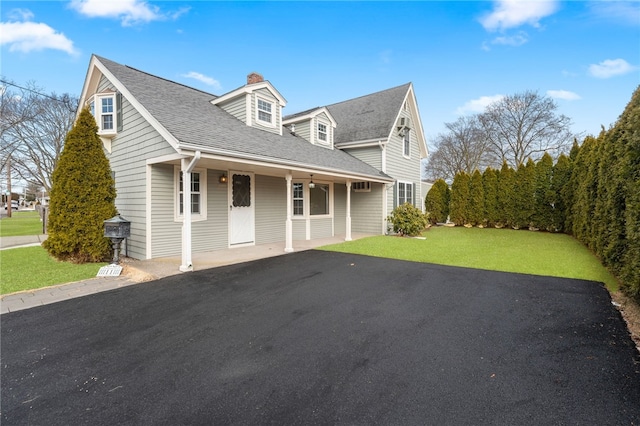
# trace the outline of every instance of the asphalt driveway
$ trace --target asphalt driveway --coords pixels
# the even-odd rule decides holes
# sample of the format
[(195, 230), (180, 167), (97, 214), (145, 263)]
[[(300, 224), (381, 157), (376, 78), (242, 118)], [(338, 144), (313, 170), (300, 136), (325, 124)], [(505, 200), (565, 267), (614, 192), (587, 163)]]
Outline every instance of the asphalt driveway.
[(2, 425), (218, 424), (431, 424), (559, 424), (640, 425), (640, 358), (605, 288), (593, 282), (481, 271), (318, 251), (309, 251), (182, 275), (1, 316), (1, 369)]

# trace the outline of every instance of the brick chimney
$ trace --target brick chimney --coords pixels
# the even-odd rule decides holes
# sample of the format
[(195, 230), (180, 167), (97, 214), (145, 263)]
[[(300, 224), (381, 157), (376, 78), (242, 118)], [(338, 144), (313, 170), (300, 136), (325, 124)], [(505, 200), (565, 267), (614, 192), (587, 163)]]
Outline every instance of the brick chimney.
[(264, 80), (263, 76), (261, 74), (254, 72), (253, 72), (247, 75), (247, 84), (253, 84), (261, 82), (265, 81)]

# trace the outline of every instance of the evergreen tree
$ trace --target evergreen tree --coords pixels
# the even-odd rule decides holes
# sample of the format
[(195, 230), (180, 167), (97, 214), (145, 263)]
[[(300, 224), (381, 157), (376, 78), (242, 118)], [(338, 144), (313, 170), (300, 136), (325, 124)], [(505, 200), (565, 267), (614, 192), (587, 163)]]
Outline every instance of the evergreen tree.
[(468, 214), (469, 210), (469, 175), (464, 172), (458, 172), (454, 178), (451, 190), (450, 211), (451, 221), (457, 225), (464, 225), (470, 222)]
[(554, 210), (554, 206), (556, 202), (556, 196), (552, 189), (553, 161), (549, 154), (545, 153), (541, 159), (535, 164), (535, 203), (534, 226), (548, 231), (555, 231), (556, 227), (553, 222)]
[(473, 225), (483, 225), (485, 221), (484, 212), (484, 195), (482, 175), (476, 168), (470, 179), (469, 186), (469, 200), (468, 215), (469, 223)]
[(510, 226), (515, 223), (515, 207), (513, 202), (515, 193), (515, 171), (504, 161), (498, 176), (498, 180), (497, 203), (500, 220), (497, 224), (498, 227), (506, 226)]
[(43, 244), (50, 254), (59, 259), (77, 262), (93, 262), (108, 259), (111, 253), (110, 240), (104, 237), (104, 221), (116, 215), (115, 200), (116, 194), (109, 163), (104, 153), (95, 120), (87, 107), (81, 112), (75, 125), (67, 135), (64, 148), (52, 176), (52, 187), (50, 195), (50, 212), (48, 226), (48, 238)]
[(552, 227), (560, 232), (566, 232), (566, 220), (567, 208), (571, 203), (569, 192), (567, 188), (571, 174), (572, 164), (570, 160), (566, 155), (562, 154), (558, 159), (553, 168), (552, 181), (551, 190), (555, 198), (553, 209), (552, 222)]
[(487, 226), (492, 227), (499, 221), (497, 200), (498, 182), (498, 176), (496, 171), (491, 168), (487, 168), (483, 174), (484, 213), (484, 216), (487, 222)]
[(589, 246), (590, 233), (589, 235), (590, 220), (593, 214), (596, 184), (591, 164), (596, 163), (595, 152), (598, 142), (594, 137), (588, 135), (585, 139), (580, 149), (575, 161), (570, 182), (573, 190), (573, 202), (571, 206), (571, 210), (572, 234), (580, 241)]
[(449, 189), (447, 183), (442, 179), (438, 179), (429, 191), (425, 199), (425, 208), (431, 224), (435, 224), (441, 222), (446, 222), (448, 215), (448, 195)]
[(514, 220), (511, 227), (518, 229), (531, 227), (535, 209), (535, 163), (529, 158), (526, 164), (520, 165), (515, 173), (515, 189), (513, 197), (514, 213)]

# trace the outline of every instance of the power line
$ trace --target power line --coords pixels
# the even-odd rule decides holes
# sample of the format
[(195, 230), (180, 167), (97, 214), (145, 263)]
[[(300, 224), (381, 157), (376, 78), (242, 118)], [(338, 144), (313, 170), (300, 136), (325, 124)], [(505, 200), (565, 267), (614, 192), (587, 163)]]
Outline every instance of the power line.
[(37, 91), (29, 88), (23, 87), (14, 83), (1, 79), (0, 78), (0, 83), (2, 83), (8, 85), (13, 86), (22, 90), (25, 90), (39, 96), (45, 97), (55, 101), (67, 104), (69, 103), (69, 98), (67, 97), (57, 98)]

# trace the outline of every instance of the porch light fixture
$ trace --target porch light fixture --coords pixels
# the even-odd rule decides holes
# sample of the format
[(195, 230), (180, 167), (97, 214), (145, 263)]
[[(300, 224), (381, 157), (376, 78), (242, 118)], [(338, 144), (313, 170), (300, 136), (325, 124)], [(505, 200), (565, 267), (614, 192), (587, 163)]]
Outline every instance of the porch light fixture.
[(222, 174), (219, 178), (219, 182), (222, 184), (226, 183), (227, 182), (227, 178), (226, 174)]
[(309, 186), (310, 190), (311, 189), (315, 188), (315, 183), (314, 183), (312, 178), (313, 176), (313, 174), (310, 175), (311, 179), (311, 180), (308, 186)]

